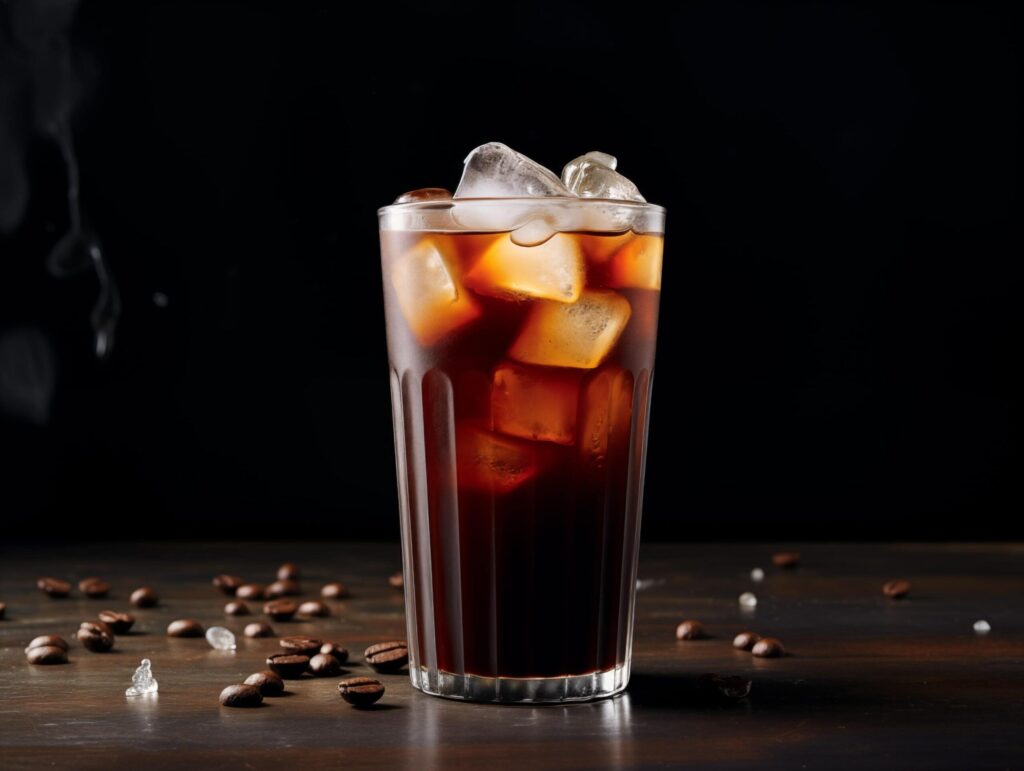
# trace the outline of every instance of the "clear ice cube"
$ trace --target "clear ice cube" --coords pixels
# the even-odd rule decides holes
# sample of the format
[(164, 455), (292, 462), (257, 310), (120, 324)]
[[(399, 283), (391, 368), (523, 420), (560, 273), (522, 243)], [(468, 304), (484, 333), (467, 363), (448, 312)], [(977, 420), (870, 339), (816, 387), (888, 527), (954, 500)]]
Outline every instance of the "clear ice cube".
[(510, 235), (503, 236), (494, 241), (467, 273), (464, 279), (466, 285), (479, 293), (505, 298), (532, 297), (568, 303), (575, 302), (579, 297), (585, 281), (583, 255), (578, 243), (571, 235), (557, 234), (535, 246), (521, 246), (515, 243)]
[(460, 488), (474, 489), (479, 491), (500, 494), (510, 492), (537, 474), (536, 455), (529, 443), (505, 437), (468, 425), (458, 427), (456, 438), (458, 481)]
[(220, 626), (215, 626), (209, 628), (206, 632), (206, 640), (215, 650), (232, 651), (236, 649), (236, 639), (234, 634), (227, 628)]
[(452, 196), (451, 192), (443, 188), (429, 187), (409, 191), (397, 197), (393, 203), (397, 204), (430, 201), (441, 201), (450, 200)]
[(615, 170), (617, 162), (614, 157), (604, 153), (593, 151), (570, 161), (563, 169), (562, 180), (565, 186), (578, 197), (625, 200), (644, 202), (645, 198), (640, 193), (635, 184)]
[(577, 373), (531, 367), (511, 362), (499, 364), (494, 370), (491, 394), (491, 412), (494, 429), (502, 433), (526, 439), (570, 445), (575, 442), (580, 379)]
[(607, 366), (590, 378), (583, 390), (581, 409), (579, 450), (585, 466), (591, 468), (603, 468), (607, 466), (610, 451), (621, 457), (628, 452), (631, 424), (633, 393), (633, 378), (630, 372), (618, 366)]
[(505, 145), (497, 142), (492, 142), (477, 147), (465, 158), (463, 175), (453, 198), (573, 196), (553, 172)]
[(615, 287), (630, 287), (646, 289), (660, 290), (663, 256), (663, 237), (655, 235), (638, 235), (628, 241), (612, 255), (608, 263), (607, 274), (607, 285)]
[(143, 659), (140, 665), (135, 671), (132, 677), (132, 686), (126, 690), (125, 695), (129, 697), (137, 696), (154, 693), (158, 692), (158, 682), (153, 678), (151, 668), (151, 661), (148, 659)]

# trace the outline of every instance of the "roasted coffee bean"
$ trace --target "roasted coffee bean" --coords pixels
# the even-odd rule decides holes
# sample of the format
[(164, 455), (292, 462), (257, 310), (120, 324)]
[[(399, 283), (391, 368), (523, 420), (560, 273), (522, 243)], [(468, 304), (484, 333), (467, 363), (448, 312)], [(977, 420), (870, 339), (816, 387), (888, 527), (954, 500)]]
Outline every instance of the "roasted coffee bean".
[(298, 606), (298, 614), (307, 617), (325, 617), (330, 615), (330, 610), (328, 606), (322, 602), (318, 601), (307, 601)]
[(269, 668), (276, 674), (285, 679), (298, 679), (305, 673), (308, 667), (310, 659), (308, 656), (304, 655), (285, 653), (271, 655), (266, 661)]
[(167, 637), (189, 638), (202, 637), (204, 634), (204, 630), (201, 624), (197, 621), (193, 619), (179, 619), (170, 623), (167, 628)]
[(294, 601), (285, 599), (278, 599), (265, 604), (263, 608), (263, 613), (275, 621), (290, 621), (296, 612), (298, 607)]
[(907, 596), (910, 590), (911, 586), (909, 582), (905, 580), (893, 580), (884, 584), (882, 588), (883, 593), (888, 597), (894, 599), (901, 599)]
[(320, 653), (330, 655), (337, 659), (340, 664), (343, 664), (347, 662), (349, 657), (349, 653), (348, 649), (336, 643), (327, 642), (323, 644), (319, 650)]
[(97, 577), (88, 577), (80, 581), (78, 585), (79, 590), (89, 598), (101, 598), (106, 596), (109, 592), (111, 588), (110, 584), (102, 579)]
[(289, 579), (278, 580), (269, 585), (266, 590), (265, 595), (268, 599), (274, 599), (287, 596), (298, 596), (301, 592), (301, 587), (297, 581)]
[(228, 596), (234, 596), (238, 588), (244, 584), (243, 579), (237, 576), (226, 574), (222, 574), (215, 576), (212, 580), (212, 585)]
[(66, 651), (69, 647), (67, 642), (62, 637), (55, 635), (41, 635), (33, 639), (28, 645), (25, 650), (26, 654), (31, 648), (48, 646), (61, 648)]
[(109, 610), (99, 612), (98, 617), (100, 621), (108, 625), (115, 634), (124, 634), (128, 632), (134, 624), (135, 618), (131, 614)]
[(321, 640), (303, 636), (288, 636), (280, 639), (279, 643), (282, 649), (288, 653), (312, 656), (318, 653), (323, 643)]
[(234, 684), (223, 689), (219, 697), (221, 705), (228, 707), (238, 707), (242, 708), (255, 707), (259, 706), (263, 700), (263, 694), (258, 686), (247, 684)]
[(115, 638), (112, 629), (105, 623), (101, 621), (86, 621), (81, 623), (76, 635), (79, 642), (87, 649), (93, 652), (107, 652), (114, 646)]
[(249, 623), (244, 629), (243, 633), (246, 637), (255, 638), (272, 637), (274, 633), (270, 625), (263, 621)]
[(385, 687), (379, 681), (368, 677), (356, 677), (340, 681), (338, 687), (341, 697), (350, 704), (357, 707), (368, 706), (378, 701), (384, 695)]
[(390, 586), (396, 589), (404, 589), (404, 576), (402, 572), (396, 572), (389, 577), (388, 581)]
[(300, 570), (296, 564), (288, 562), (281, 565), (278, 569), (276, 574), (277, 580), (296, 580), (300, 578)]
[(232, 616), (241, 616), (250, 615), (251, 611), (246, 603), (242, 601), (230, 601), (224, 607), (224, 614)]
[(789, 569), (797, 566), (800, 558), (800, 554), (796, 552), (782, 552), (772, 555), (772, 561), (775, 566), (784, 569)]
[(765, 637), (758, 640), (751, 649), (753, 655), (760, 658), (774, 658), (784, 655), (784, 649), (782, 643), (776, 638)]
[(761, 638), (758, 634), (749, 631), (745, 631), (737, 634), (733, 641), (733, 647), (741, 650), (750, 651), (753, 647)]
[(0, 602), (0, 621), (4, 618), (6, 610), (6, 604), (2, 602)]
[(153, 588), (147, 586), (139, 588), (132, 592), (130, 599), (131, 604), (140, 608), (149, 608), (158, 605), (158, 598), (157, 594)]
[(702, 639), (707, 637), (703, 624), (695, 620), (685, 620), (677, 626), (676, 633), (677, 640), (693, 640)]
[(737, 676), (725, 676), (714, 673), (709, 673), (700, 676), (697, 683), (699, 691), (706, 697), (728, 701), (734, 701), (746, 698), (750, 692), (752, 684), (750, 680)]
[(337, 582), (332, 582), (323, 586), (321, 590), (321, 596), (326, 599), (340, 599), (348, 596), (348, 592), (347, 588), (344, 584)]
[(235, 596), (240, 599), (254, 599), (256, 600), (263, 599), (265, 595), (265, 587), (260, 584), (244, 584), (236, 588)]
[(28, 663), (36, 665), (45, 665), (64, 664), (68, 663), (68, 658), (66, 649), (58, 646), (40, 645), (41, 646), (30, 647), (26, 649), (26, 655)]
[(382, 673), (392, 673), (397, 672), (408, 663), (408, 649), (405, 641), (390, 641), (373, 645), (367, 648), (364, 653), (364, 660), (376, 671)]
[(309, 670), (315, 676), (335, 676), (341, 673), (341, 664), (334, 656), (322, 653), (318, 653), (310, 658), (309, 663)]
[(263, 696), (280, 696), (284, 691), (284, 683), (281, 677), (269, 670), (265, 670), (251, 675), (244, 682), (244, 684), (255, 686), (259, 689)]
[(37, 587), (48, 595), (53, 598), (64, 598), (68, 596), (71, 590), (71, 584), (60, 579), (49, 577), (42, 577), (37, 580)]

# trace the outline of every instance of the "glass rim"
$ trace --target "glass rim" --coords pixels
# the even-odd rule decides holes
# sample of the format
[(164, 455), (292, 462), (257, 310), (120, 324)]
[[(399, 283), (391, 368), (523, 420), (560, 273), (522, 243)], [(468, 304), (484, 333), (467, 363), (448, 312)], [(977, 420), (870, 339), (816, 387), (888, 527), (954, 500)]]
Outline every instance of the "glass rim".
[(411, 211), (422, 209), (444, 209), (463, 204), (484, 204), (506, 202), (521, 205), (563, 204), (568, 203), (589, 205), (594, 204), (621, 206), (628, 209), (647, 210), (665, 214), (666, 208), (656, 203), (619, 199), (569, 196), (525, 196), (517, 197), (505, 196), (503, 197), (476, 197), (440, 199), (394, 203), (382, 206), (377, 209), (378, 216), (392, 210)]

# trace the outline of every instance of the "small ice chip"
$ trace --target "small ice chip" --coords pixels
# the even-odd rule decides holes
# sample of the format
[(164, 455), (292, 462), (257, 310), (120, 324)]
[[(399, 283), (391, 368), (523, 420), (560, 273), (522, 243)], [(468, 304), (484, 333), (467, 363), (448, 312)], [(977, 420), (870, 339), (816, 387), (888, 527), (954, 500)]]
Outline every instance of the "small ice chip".
[(979, 620), (974, 623), (973, 628), (974, 632), (981, 635), (987, 634), (991, 631), (991, 627), (989, 623), (985, 620)]
[(745, 592), (739, 596), (738, 600), (741, 607), (748, 608), (752, 608), (756, 607), (758, 601), (756, 596), (750, 592)]
[(158, 682), (153, 678), (151, 668), (151, 663), (149, 659), (143, 659), (141, 663), (132, 676), (132, 686), (126, 690), (125, 695), (128, 697), (138, 696), (158, 692)]
[(756, 567), (751, 570), (750, 577), (753, 582), (760, 582), (764, 580), (765, 576), (765, 572), (760, 567)]
[(206, 638), (209, 644), (215, 649), (220, 650), (236, 650), (236, 641), (235, 636), (229, 629), (219, 626), (215, 626), (209, 628), (206, 632)]

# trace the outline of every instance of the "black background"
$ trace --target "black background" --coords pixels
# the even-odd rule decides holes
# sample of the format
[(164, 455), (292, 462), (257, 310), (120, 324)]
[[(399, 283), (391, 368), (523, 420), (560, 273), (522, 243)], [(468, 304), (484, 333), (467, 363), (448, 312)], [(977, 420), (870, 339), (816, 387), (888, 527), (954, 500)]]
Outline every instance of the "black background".
[[(504, 142), (554, 169), (587, 149), (610, 151), (647, 197), (669, 208), (662, 319), (645, 512), (645, 538), (981, 538), (1021, 536), (1021, 304), (1019, 26), (1008, 5), (689, 2), (665, 11), (637, 2), (600, 10), (589, 4), (361, 4), (357, 13), (348, 3), (107, 3), (84, 1), (69, 32), (80, 88), (72, 122), (82, 169), (82, 206), (105, 247), (124, 304), (113, 356), (94, 358), (88, 318), (97, 284), (91, 275), (60, 281), (46, 274), (45, 254), (67, 226), (63, 166), (54, 144), (28, 129), (0, 152), (20, 152), (33, 188), (24, 219), (0, 239), (0, 334), (38, 329), (55, 355), (52, 397), (36, 370), (4, 360), (8, 387), (39, 390), (44, 407), (27, 416), (11, 404), (0, 422), (0, 477), (7, 534), (148, 537), (306, 537), (398, 537), (375, 209), (408, 188), (456, 185), (466, 151), (488, 140)], [(31, 112), (32, 85), (1, 104), (10, 125)], [(5, 57), (23, 54), (8, 29)]]

